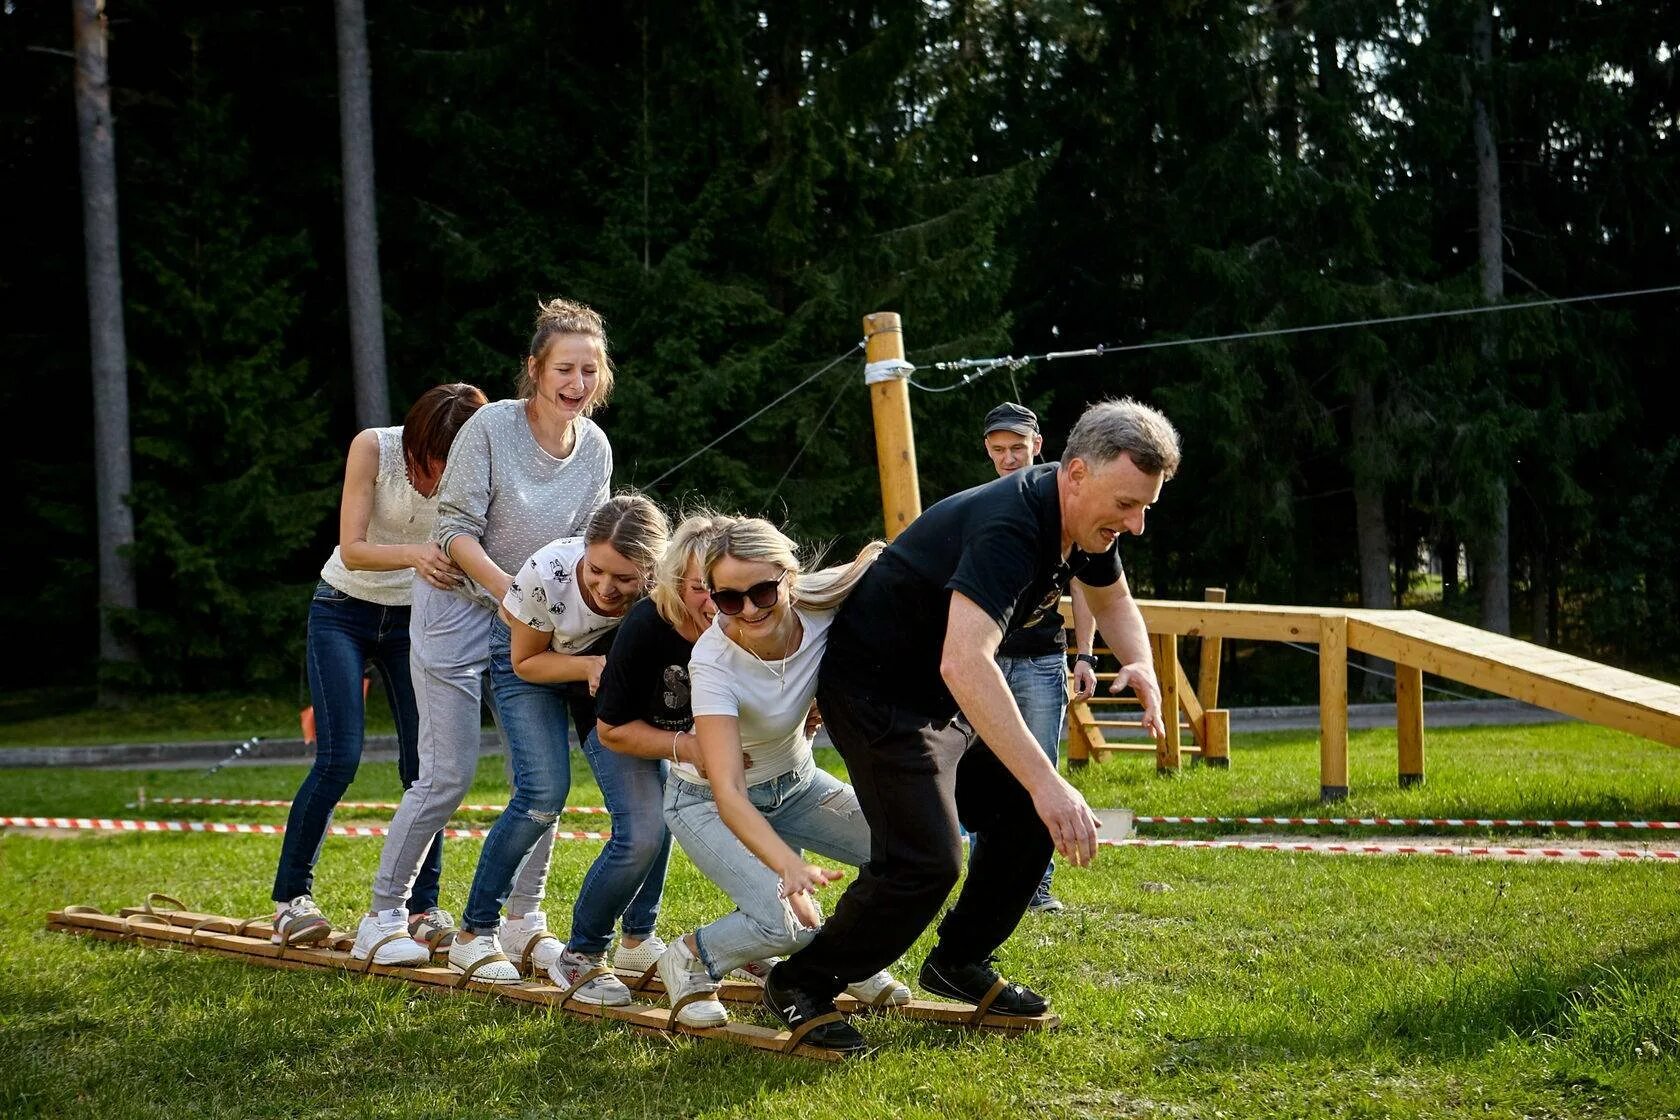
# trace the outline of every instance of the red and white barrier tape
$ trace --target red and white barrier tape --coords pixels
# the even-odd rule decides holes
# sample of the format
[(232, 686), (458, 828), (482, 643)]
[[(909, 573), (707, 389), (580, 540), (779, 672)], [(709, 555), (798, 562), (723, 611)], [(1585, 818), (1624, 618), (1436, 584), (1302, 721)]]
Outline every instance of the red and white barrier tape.
[[(198, 833), (279, 835), (285, 832), (285, 825), (222, 822), (134, 820), (101, 818), (35, 817), (9, 817), (0, 817), (0, 827), (157, 833)], [(353, 837), (384, 837), (390, 830), (383, 826), (329, 826), (327, 835)], [(452, 827), (440, 830), (446, 837), (461, 839), (482, 839), (488, 836), (489, 829)], [(592, 831), (556, 831), (556, 840), (606, 840), (610, 834)]]
[(1127, 839), (1099, 839), (1098, 845), (1116, 847), (1234, 849), (1259, 851), (1345, 855), (1418, 856), (1451, 856), (1507, 860), (1538, 861), (1604, 862), (1649, 860), (1680, 861), (1680, 849), (1620, 849), (1552, 848), (1476, 845), (1363, 844), (1332, 841), (1203, 840), (1155, 838), (1131, 838)]
[[(197, 806), (290, 807), (293, 801), (277, 799), (206, 798), (198, 797), (156, 797), (144, 796), (136, 803), (142, 806), (148, 804)], [(339, 808), (395, 811), (401, 803), (384, 801), (341, 801), (337, 803)], [(565, 806), (563, 814), (581, 814), (608, 815), (609, 809), (597, 806)], [(482, 812), (503, 812), (507, 806), (500, 804), (466, 804), (459, 806), (459, 811)]]
[[(1320, 854), (1475, 857), (1529, 862), (1549, 860), (1580, 862), (1606, 862), (1647, 860), (1680, 861), (1680, 849), (1619, 849), (1551, 848), (1477, 845), (1358, 844), (1333, 841), (1263, 841), (1130, 838), (1099, 840), (1101, 846), (1120, 847), (1229, 849)], [(193, 821), (167, 821), (53, 817), (0, 817), (0, 827), (155, 833), (200, 833), (278, 835), (285, 831), (284, 825)], [(389, 830), (378, 826), (331, 826), (329, 835), (353, 837), (381, 837)], [(610, 834), (598, 832), (562, 831), (554, 833), (557, 840), (596, 841), (608, 839)], [(450, 838), (481, 839), (488, 835), (489, 829), (446, 828), (443, 833)]]
[(1594, 820), (1474, 818), (1401, 818), (1379, 817), (1364, 818), (1185, 816), (1138, 815), (1133, 818), (1137, 824), (1190, 824), (1300, 826), (1479, 828), (1558, 828), (1612, 830), (1680, 831), (1680, 821), (1622, 820)]

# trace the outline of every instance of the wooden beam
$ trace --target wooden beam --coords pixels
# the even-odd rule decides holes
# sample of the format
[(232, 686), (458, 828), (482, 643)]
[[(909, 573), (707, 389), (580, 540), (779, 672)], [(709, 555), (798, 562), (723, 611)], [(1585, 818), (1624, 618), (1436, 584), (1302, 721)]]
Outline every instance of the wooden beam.
[(1424, 725), (1422, 690), (1422, 671), (1416, 667), (1396, 663), (1396, 702), (1398, 745), (1398, 778), (1401, 789), (1422, 784), (1425, 776)]
[(1229, 751), (1229, 710), (1214, 708), (1204, 711), (1204, 729), (1206, 737), (1201, 743), (1202, 760), (1206, 765), (1217, 768), (1228, 768), (1230, 764)]
[[(1213, 709), (1218, 707), (1219, 680), (1221, 668), (1223, 639), (1217, 635), (1205, 635), (1200, 638), (1199, 663), (1196, 693), (1203, 709)], [(1226, 591), (1222, 588), (1207, 588), (1204, 593), (1205, 602), (1223, 604), (1226, 600)]]
[(1340, 801), (1348, 796), (1347, 677), (1347, 619), (1339, 614), (1321, 618), (1319, 637), (1321, 802)]
[(1174, 633), (1151, 634), (1151, 643), (1157, 679), (1161, 687), (1162, 720), (1165, 730), (1165, 738), (1157, 744), (1157, 773), (1177, 775), (1181, 767), (1181, 734), (1178, 715), (1182, 685), (1178, 672), (1177, 637)]
[(1341, 615), (1340, 611), (1327, 611), (1323, 609), (1173, 601), (1140, 600), (1138, 604), (1150, 633), (1170, 633), (1196, 637), (1215, 636), (1238, 639), (1313, 642), (1317, 640), (1319, 619), (1327, 614)]

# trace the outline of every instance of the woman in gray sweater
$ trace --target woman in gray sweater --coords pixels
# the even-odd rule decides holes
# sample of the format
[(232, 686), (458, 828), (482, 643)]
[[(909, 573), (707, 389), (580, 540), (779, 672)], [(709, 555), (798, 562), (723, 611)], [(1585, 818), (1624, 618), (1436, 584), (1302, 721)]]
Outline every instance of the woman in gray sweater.
[[(437, 542), (467, 578), (459, 589), (445, 592), (417, 582), (411, 619), (411, 664), (419, 717), (420, 778), (404, 793), (383, 848), (370, 910), (360, 925), (351, 955), (381, 964), (424, 964), (432, 947), (447, 943), (454, 930), (452, 918), (411, 934), (404, 905), (433, 837), (462, 803), (475, 775), (480, 745), (479, 712), (495, 629), (506, 643), (506, 625), (497, 625), (496, 610), (520, 565), (549, 541), (581, 533), (592, 511), (610, 495), (612, 455), (605, 433), (587, 417), (607, 399), (613, 380), (602, 319), (590, 307), (558, 298), (540, 306), (518, 398), (483, 406), (461, 430), (451, 451), (441, 484)], [(523, 952), (524, 942), (545, 929), (540, 904), (552, 842), (552, 825), (517, 876), (501, 938), (510, 952)]]

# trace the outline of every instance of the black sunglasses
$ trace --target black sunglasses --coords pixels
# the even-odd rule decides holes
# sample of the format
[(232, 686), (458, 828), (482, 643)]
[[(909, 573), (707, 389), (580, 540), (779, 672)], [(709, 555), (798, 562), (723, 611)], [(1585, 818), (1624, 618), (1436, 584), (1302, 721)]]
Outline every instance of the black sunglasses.
[(731, 616), (741, 614), (749, 599), (756, 608), (765, 609), (772, 607), (778, 599), (780, 585), (787, 575), (785, 571), (776, 578), (755, 584), (745, 590), (721, 588), (710, 588), (709, 593), (712, 601), (721, 613)]

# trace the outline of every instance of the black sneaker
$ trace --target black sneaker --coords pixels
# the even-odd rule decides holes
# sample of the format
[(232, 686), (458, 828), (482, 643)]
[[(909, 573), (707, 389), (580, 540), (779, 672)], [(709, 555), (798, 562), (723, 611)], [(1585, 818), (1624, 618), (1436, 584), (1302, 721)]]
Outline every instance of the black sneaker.
[[(1000, 978), (989, 957), (975, 963), (953, 964), (929, 955), (918, 975), (918, 986), (928, 992), (977, 1005)], [(1001, 991), (988, 1009), (989, 1013), (1013, 1016), (1032, 1017), (1044, 1014), (1050, 1005), (1048, 1000), (1020, 984), (1011, 983)]]
[[(764, 1001), (771, 1013), (791, 1030), (796, 1030), (811, 1020), (838, 1011), (831, 998), (820, 997), (780, 983), (777, 974), (783, 970), (779, 964), (764, 980)], [(866, 1044), (862, 1035), (843, 1018), (836, 1021), (816, 1026), (803, 1036), (802, 1043), (836, 1051), (849, 1052), (863, 1049)]]

